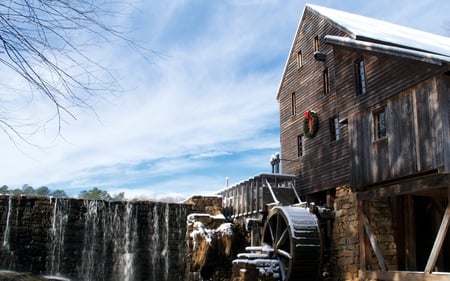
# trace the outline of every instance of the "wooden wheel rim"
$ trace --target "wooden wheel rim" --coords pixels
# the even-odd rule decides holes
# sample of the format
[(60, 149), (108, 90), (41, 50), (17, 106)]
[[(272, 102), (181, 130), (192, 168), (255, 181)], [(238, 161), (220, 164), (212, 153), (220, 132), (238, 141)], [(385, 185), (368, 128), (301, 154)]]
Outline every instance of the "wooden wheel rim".
[(270, 245), (273, 249), (273, 258), (279, 259), (280, 265), (281, 281), (288, 281), (295, 277), (295, 280), (314, 280), (318, 277), (319, 273), (322, 256), (320, 231), (318, 227), (317, 218), (306, 209), (298, 207), (277, 206), (271, 210), (263, 229), (262, 244)]

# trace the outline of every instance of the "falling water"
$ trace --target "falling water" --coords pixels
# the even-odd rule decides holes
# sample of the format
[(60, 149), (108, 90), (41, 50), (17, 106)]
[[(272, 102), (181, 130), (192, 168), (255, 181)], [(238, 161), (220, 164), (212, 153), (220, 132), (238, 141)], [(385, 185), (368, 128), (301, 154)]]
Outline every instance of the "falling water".
[(170, 230), (169, 226), (170, 226), (169, 222), (170, 214), (169, 204), (167, 202), (165, 205), (165, 212), (164, 219), (165, 217), (165, 222), (164, 227), (165, 225), (164, 240), (164, 247), (163, 251), (164, 261), (165, 268), (164, 273), (165, 280), (168, 280), (169, 266), (169, 240)]
[(150, 246), (150, 252), (151, 262), (150, 266), (153, 267), (152, 274), (152, 280), (158, 280), (157, 278), (159, 274), (157, 270), (157, 268), (160, 262), (159, 263), (160, 257), (160, 253), (159, 249), (160, 245), (159, 226), (160, 226), (159, 217), (158, 206), (159, 205), (155, 204), (153, 210), (152, 216), (150, 217), (150, 221), (153, 221), (153, 232), (151, 241)]
[[(18, 270), (25, 269), (35, 273), (56, 276), (73, 280), (100, 281), (121, 281), (144, 280), (153, 281), (182, 280), (184, 275), (184, 245), (186, 208), (180, 205), (150, 202), (111, 202), (88, 200), (62, 199), (19, 199), (11, 197), (3, 200), (5, 215), (0, 223), (4, 230), (0, 265), (0, 269)], [(33, 237), (25, 233), (42, 233), (40, 237)], [(40, 221), (29, 221), (30, 213)], [(14, 249), (14, 258), (11, 253), (5, 249)], [(16, 200), (25, 200), (20, 205)], [(16, 236), (16, 229), (21, 232)], [(6, 204), (8, 209), (6, 214)]]
[(98, 242), (99, 230), (99, 221), (100, 217), (98, 213), (101, 211), (98, 209), (104, 207), (104, 201), (97, 201), (85, 200), (83, 203), (86, 210), (84, 221), (84, 233), (82, 255), (82, 262), (80, 271), (85, 280), (94, 280), (96, 276), (94, 275), (101, 270), (95, 266), (99, 265), (103, 264), (96, 262), (96, 247)]
[[(64, 250), (62, 246), (64, 245), (64, 236), (65, 226), (67, 223), (68, 216), (66, 211), (68, 206), (68, 200), (61, 199), (55, 198), (54, 202), (52, 218), (52, 224), (50, 242), (50, 252), (49, 257), (50, 261), (50, 265), (47, 266), (51, 275), (55, 275), (60, 272), (61, 267), (61, 262), (64, 256)], [(52, 199), (50, 199), (50, 204), (52, 204)]]
[[(126, 227), (124, 232), (125, 236), (123, 249), (123, 253), (121, 258), (120, 267), (120, 272), (124, 274), (122, 280), (127, 281), (134, 280), (134, 258), (136, 245), (137, 235), (136, 228), (137, 230), (137, 220), (136, 215), (133, 219), (133, 205), (130, 203), (126, 203), (126, 210), (124, 218), (125, 218)], [(138, 211), (138, 205), (136, 205), (136, 214)]]
[(9, 244), (10, 226), (12, 210), (12, 197), (9, 197), (8, 204), (8, 210), (6, 223), (6, 227), (4, 233), (3, 244), (3, 248), (8, 251), (9, 251)]

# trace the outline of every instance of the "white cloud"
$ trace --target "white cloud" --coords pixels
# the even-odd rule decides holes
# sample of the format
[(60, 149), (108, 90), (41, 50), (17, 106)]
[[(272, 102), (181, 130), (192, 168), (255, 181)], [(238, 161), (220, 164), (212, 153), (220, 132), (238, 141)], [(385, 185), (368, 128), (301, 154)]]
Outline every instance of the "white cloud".
[[(143, 36), (141, 42), (148, 48), (162, 52), (164, 57), (151, 56), (152, 64), (123, 46), (112, 46), (94, 49), (92, 55), (99, 59), (115, 73), (124, 89), (119, 95), (96, 101), (96, 109), (99, 119), (91, 112), (79, 112), (77, 120), (70, 120), (70, 124), (63, 124), (63, 138), (55, 138), (55, 123), (50, 123), (30, 139), (43, 147), (37, 148), (22, 144), (23, 154), (4, 135), (0, 135), (3, 159), (0, 163), (0, 183), (20, 186), (26, 183), (34, 186), (49, 185), (55, 188), (65, 188), (76, 194), (80, 188), (102, 187), (113, 193), (125, 191), (128, 198), (143, 196), (153, 197), (167, 191), (187, 196), (191, 193), (210, 192), (225, 185), (225, 177), (229, 176), (232, 182), (253, 176), (262, 169), (268, 169), (269, 156), (278, 150), (279, 138), (276, 131), (279, 123), (276, 93), (286, 57), (305, 3), (294, 1), (233, 1), (234, 6), (223, 2), (198, 1), (194, 12), (188, 1), (133, 1), (138, 8), (129, 24), (139, 24), (137, 31)], [(38, 101), (26, 112), (29, 117), (52, 109)], [(253, 155), (254, 151), (267, 152), (267, 155)], [(190, 12), (202, 15), (202, 17), (187, 16)], [(127, 19), (122, 15), (119, 20), (125, 24)], [(228, 163), (216, 163), (217, 159), (224, 161)]]

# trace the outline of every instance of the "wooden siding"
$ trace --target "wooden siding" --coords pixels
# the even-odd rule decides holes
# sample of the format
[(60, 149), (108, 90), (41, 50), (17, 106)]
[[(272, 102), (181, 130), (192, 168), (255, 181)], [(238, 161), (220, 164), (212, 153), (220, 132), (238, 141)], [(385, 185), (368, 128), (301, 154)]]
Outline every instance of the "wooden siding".
[[(282, 169), (283, 173), (298, 175), (297, 188), (302, 194), (328, 189), (349, 182), (349, 155), (347, 125), (340, 125), (340, 139), (332, 142), (329, 127), (329, 119), (338, 116), (336, 97), (333, 52), (332, 47), (324, 42), (324, 36), (328, 34), (336, 34), (344, 36), (344, 32), (322, 17), (309, 12), (305, 12), (289, 58), (278, 96), (280, 108), (280, 113)], [(315, 110), (319, 117), (319, 128), (315, 138), (305, 138), (305, 156), (298, 157), (297, 137), (303, 133), (304, 112), (308, 110)], [(314, 58), (314, 39), (317, 35), (319, 39), (319, 51), (327, 56), (324, 62)], [(324, 96), (323, 87), (323, 72), (328, 67), (329, 94)], [(291, 96), (294, 91), (296, 93), (297, 103), (296, 115), (292, 116), (291, 111)], [(298, 68), (297, 61), (297, 55), (300, 50), (302, 54), (303, 67)]]
[[(334, 53), (336, 85), (338, 100), (338, 110), (342, 119), (345, 119), (387, 99), (387, 98), (397, 94), (402, 91), (433, 76), (442, 68), (435, 65), (420, 62), (387, 55), (380, 55), (359, 50), (356, 50), (343, 47), (335, 46)], [(354, 62), (362, 58), (364, 59), (365, 63), (367, 90), (366, 94), (356, 96), (356, 88)]]
[[(443, 168), (445, 160), (443, 151), (444, 151), (443, 119), (440, 111), (439, 94), (437, 90), (437, 78), (432, 78), (407, 89), (379, 104), (349, 118), (352, 161), (352, 185), (356, 187), (371, 185), (385, 181)], [(373, 113), (378, 107), (385, 104), (387, 138), (375, 141), (373, 125), (374, 127)]]
[[(450, 173), (450, 70), (443, 74), (438, 76), (437, 85), (437, 90), (439, 94), (439, 99), (443, 105), (441, 109), (443, 124), (443, 133), (442, 131), (443, 139), (443, 150), (442, 152), (444, 156), (445, 166), (444, 171)], [(447, 100), (447, 106), (444, 105)]]
[[(450, 146), (449, 133), (450, 115), (449, 76), (443, 73), (448, 66), (442, 67), (413, 60), (326, 44), (323, 39), (327, 35), (348, 36), (345, 31), (323, 17), (306, 10), (304, 14), (288, 60), (278, 95), (280, 114), (282, 173), (297, 175), (297, 190), (302, 194), (314, 193), (350, 183), (354, 186), (362, 186), (380, 183), (384, 181), (436, 169), (450, 173)], [(298, 156), (297, 137), (303, 133), (304, 111), (315, 110), (319, 117), (319, 127), (316, 137), (305, 139), (305, 156)], [(389, 123), (387, 130), (387, 138), (374, 141), (373, 121), (373, 111), (385, 107), (386, 119)], [(354, 62), (362, 57), (365, 62), (367, 93), (363, 95), (356, 95)], [(340, 139), (332, 142), (329, 127), (329, 119), (337, 116), (340, 121)], [(314, 39), (317, 35), (319, 39), (319, 50), (327, 57), (324, 61), (316, 59), (314, 55)], [(323, 94), (323, 71), (328, 68), (330, 92), (327, 96)], [(292, 114), (291, 99), (293, 92), (296, 97), (295, 115)], [(298, 68), (297, 55), (300, 50), (302, 54), (302, 66)]]

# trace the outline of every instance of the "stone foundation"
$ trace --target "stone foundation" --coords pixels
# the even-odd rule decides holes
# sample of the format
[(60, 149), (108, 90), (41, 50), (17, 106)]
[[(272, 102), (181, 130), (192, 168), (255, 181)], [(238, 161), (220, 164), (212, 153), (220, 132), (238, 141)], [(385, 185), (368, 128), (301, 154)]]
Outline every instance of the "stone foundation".
[(335, 219), (333, 226), (331, 246), (330, 269), (332, 280), (358, 280), (359, 254), (359, 245), (358, 222), (357, 213), (356, 194), (351, 191), (349, 187), (338, 187), (336, 191), (334, 203)]
[[(347, 186), (337, 188), (334, 201), (335, 219), (333, 226), (331, 246), (330, 268), (331, 276), (331, 280), (342, 281), (359, 281), (358, 272), (360, 265), (360, 247), (359, 240), (360, 238), (356, 194)], [(397, 252), (392, 221), (393, 221), (391, 207), (389, 199), (383, 200), (367, 201), (367, 214), (372, 230), (375, 235), (384, 258), (388, 270), (397, 270)], [(367, 269), (374, 270), (380, 269), (374, 251), (370, 248), (372, 255)]]

